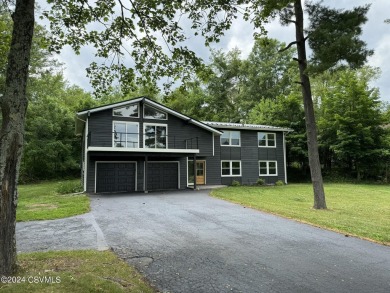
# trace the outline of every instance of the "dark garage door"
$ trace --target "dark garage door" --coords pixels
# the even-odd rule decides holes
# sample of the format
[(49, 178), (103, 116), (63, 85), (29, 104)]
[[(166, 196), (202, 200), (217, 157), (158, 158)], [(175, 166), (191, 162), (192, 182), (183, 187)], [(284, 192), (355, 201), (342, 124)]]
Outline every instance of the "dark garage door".
[(112, 162), (108, 163), (97, 163), (96, 178), (96, 192), (126, 192), (135, 191), (135, 183), (136, 167), (135, 163), (119, 163)]
[(161, 190), (178, 189), (178, 162), (149, 162), (147, 170), (147, 179), (148, 183), (147, 186), (148, 190)]

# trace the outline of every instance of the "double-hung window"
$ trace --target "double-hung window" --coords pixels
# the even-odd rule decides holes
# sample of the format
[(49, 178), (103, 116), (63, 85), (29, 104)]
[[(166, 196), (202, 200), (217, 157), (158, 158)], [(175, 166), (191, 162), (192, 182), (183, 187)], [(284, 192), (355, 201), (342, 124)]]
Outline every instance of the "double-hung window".
[(277, 161), (259, 161), (259, 175), (262, 176), (277, 176)]
[(221, 146), (240, 146), (240, 131), (230, 131), (224, 130), (220, 138), (220, 142)]
[(231, 161), (223, 160), (225, 161), (221, 161), (221, 176), (241, 176), (241, 161)]
[(134, 148), (139, 148), (139, 127), (138, 123), (132, 122), (114, 121), (113, 124), (113, 147)]
[(275, 133), (258, 132), (258, 146), (261, 147), (276, 147), (276, 137)]
[(168, 144), (167, 127), (167, 125), (163, 124), (153, 124), (145, 123), (144, 126), (144, 147), (147, 148), (155, 148), (166, 149)]

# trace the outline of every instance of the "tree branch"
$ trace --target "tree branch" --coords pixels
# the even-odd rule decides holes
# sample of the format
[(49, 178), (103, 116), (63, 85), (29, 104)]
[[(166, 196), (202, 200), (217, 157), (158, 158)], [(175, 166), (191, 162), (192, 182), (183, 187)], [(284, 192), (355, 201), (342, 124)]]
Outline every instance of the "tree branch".
[(283, 19), (283, 21), (285, 21), (287, 23), (294, 23), (295, 25), (296, 21), (295, 20), (289, 19)]
[(297, 58), (293, 58), (293, 60), (299, 62), (297, 63), (302, 63), (302, 60), (301, 60)]
[(287, 50), (292, 46), (298, 43), (299, 42), (296, 41), (292, 42), (289, 44), (288, 45), (288, 46), (278, 51), (279, 53), (283, 52)]

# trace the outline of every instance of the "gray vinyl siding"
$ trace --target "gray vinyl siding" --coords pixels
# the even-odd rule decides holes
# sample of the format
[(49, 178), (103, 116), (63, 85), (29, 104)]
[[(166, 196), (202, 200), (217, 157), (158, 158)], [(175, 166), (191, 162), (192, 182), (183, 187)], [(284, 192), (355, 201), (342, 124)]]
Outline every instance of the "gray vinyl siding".
[(241, 159), (242, 147), (236, 147), (224, 146), (220, 146), (221, 160), (239, 160)]
[(278, 175), (276, 176), (260, 176), (260, 178), (263, 178), (267, 184), (274, 183), (279, 180), (285, 182), (284, 166), (283, 137), (283, 132), (276, 132), (276, 148), (258, 148), (258, 160), (278, 161), (277, 162)]
[(206, 184), (211, 185), (218, 185), (222, 184), (221, 179), (221, 165), (220, 152), (221, 150), (219, 144), (220, 146), (220, 137), (216, 135), (214, 137), (214, 143), (215, 149), (214, 156), (211, 156), (204, 158), (206, 161)]
[(180, 189), (184, 189), (187, 188), (187, 161), (186, 157), (183, 157), (179, 159), (180, 163)]
[[(241, 134), (241, 147), (220, 146), (220, 136), (193, 124), (190, 120), (186, 121), (168, 113), (168, 120), (148, 119), (143, 119), (143, 106), (141, 101), (139, 105), (140, 118), (112, 117), (112, 109), (105, 110), (93, 113), (88, 117), (88, 127), (90, 146), (101, 147), (112, 147), (112, 141), (113, 121), (139, 122), (139, 147), (143, 149), (143, 141), (144, 123), (167, 125), (168, 143), (168, 148), (173, 149), (199, 148), (200, 153), (196, 154), (197, 160), (206, 160), (206, 185), (230, 185), (234, 179), (245, 185), (255, 184), (258, 178), (263, 178), (269, 185), (281, 179), (285, 183), (284, 165), (283, 132), (269, 131), (276, 134), (276, 148), (262, 148), (258, 147), (257, 135), (258, 131), (254, 130), (239, 130)], [(148, 155), (148, 161), (180, 161), (180, 189), (187, 188), (187, 159), (193, 159), (193, 154), (155, 153), (145, 153), (141, 152), (89, 152), (87, 158), (87, 192), (95, 192), (95, 161), (137, 161), (137, 191), (144, 191), (145, 156)], [(236, 160), (241, 161), (241, 176), (221, 177), (221, 160)], [(278, 176), (259, 176), (259, 160), (272, 161), (277, 161)], [(192, 138), (193, 145), (186, 145), (185, 140)], [(196, 145), (196, 138), (199, 144)], [(214, 151), (213, 148), (213, 138), (214, 140)]]
[(90, 137), (90, 146), (105, 147), (112, 147), (113, 142), (112, 141), (112, 123), (113, 119), (112, 114), (112, 109), (93, 113), (88, 119), (88, 129)]
[[(213, 151), (212, 146), (212, 140), (213, 136), (211, 132), (192, 124), (172, 115), (169, 115), (167, 123), (168, 127), (169, 148), (173, 148), (175, 142), (177, 148), (186, 149), (185, 140), (188, 139), (192, 139), (193, 143), (192, 147), (190, 147), (190, 141), (188, 146), (188, 148), (199, 148), (199, 154), (196, 156), (208, 156), (212, 155)], [(196, 145), (196, 137), (198, 141), (198, 147)], [(156, 120), (152, 120), (155, 122), (149, 121), (153, 123), (157, 122)]]
[[(271, 132), (276, 134), (276, 148), (266, 147), (258, 147), (257, 135), (258, 131), (248, 130), (240, 130), (241, 136), (241, 147), (220, 146), (219, 136), (215, 144), (215, 149), (219, 151), (220, 157), (216, 151), (216, 158), (212, 159), (219, 162), (218, 167), (214, 164), (212, 170), (212, 175), (217, 173), (221, 180), (221, 184), (230, 185), (234, 179), (235, 180), (245, 185), (255, 184), (259, 178), (263, 178), (267, 184), (272, 184), (279, 180), (285, 182), (284, 165), (283, 140), (283, 132)], [(223, 177), (221, 175), (221, 160), (241, 160), (241, 176)], [(278, 176), (259, 176), (259, 160), (272, 161), (277, 161)]]
[[(141, 114), (139, 118), (118, 117), (112, 116), (112, 109), (108, 109), (103, 111), (92, 113), (88, 120), (90, 137), (90, 146), (99, 147), (112, 147), (113, 143), (112, 141), (113, 121), (139, 122), (139, 144), (142, 149), (143, 145), (143, 141), (144, 123), (157, 124), (165, 124), (169, 127), (167, 128), (168, 138), (168, 148), (186, 149), (185, 139), (192, 139), (192, 147), (190, 142), (187, 143), (188, 148), (197, 148), (200, 150), (199, 156), (208, 156), (212, 155), (212, 133), (175, 116), (168, 114), (168, 120), (150, 119), (143, 119)], [(142, 114), (142, 103), (140, 103), (140, 109)], [(196, 144), (196, 139), (198, 142), (198, 147)]]

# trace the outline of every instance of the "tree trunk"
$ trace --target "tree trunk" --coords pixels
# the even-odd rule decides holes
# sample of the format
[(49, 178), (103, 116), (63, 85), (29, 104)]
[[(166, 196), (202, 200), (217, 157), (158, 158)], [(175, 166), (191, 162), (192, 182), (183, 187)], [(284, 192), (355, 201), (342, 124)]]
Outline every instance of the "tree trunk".
[(26, 95), (26, 89), (31, 47), (34, 28), (34, 5), (35, 0), (16, 0), (15, 11), (12, 16), (14, 24), (6, 74), (6, 82), (4, 96), (0, 97), (0, 104), (3, 120), (0, 135), (0, 181), (1, 185), (0, 192), (0, 275), (9, 275), (15, 272), (16, 268), (16, 246), (15, 233), (17, 200), (18, 196), (17, 187), (24, 136), (24, 129), (25, 117), (28, 103)]
[(310, 80), (307, 74), (307, 63), (305, 41), (303, 28), (304, 28), (303, 12), (301, 0), (295, 0), (294, 4), (296, 36), (298, 59), (300, 75), (301, 88), (303, 96), (307, 135), (308, 153), (309, 163), (314, 193), (314, 209), (326, 209), (325, 192), (324, 194), (323, 182), (319, 157), (317, 138), (317, 132), (311, 90)]

